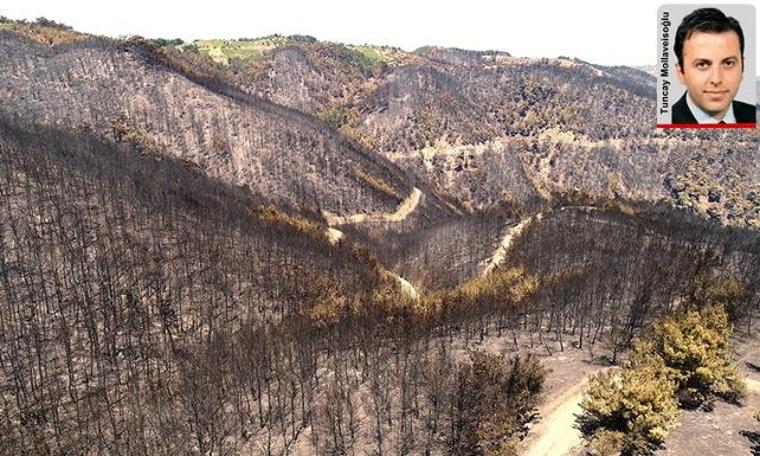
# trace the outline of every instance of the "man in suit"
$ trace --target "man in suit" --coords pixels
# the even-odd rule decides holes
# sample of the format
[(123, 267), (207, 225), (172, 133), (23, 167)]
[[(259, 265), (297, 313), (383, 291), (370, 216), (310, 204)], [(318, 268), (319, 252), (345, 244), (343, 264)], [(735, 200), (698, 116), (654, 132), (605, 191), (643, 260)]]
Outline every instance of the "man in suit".
[(694, 11), (685, 17), (677, 30), (674, 45), (674, 50), (677, 56), (676, 75), (679, 81), (687, 88), (687, 92), (672, 107), (672, 123), (677, 124), (690, 123), (696, 124), (723, 123), (756, 123), (756, 109), (754, 105), (733, 100), (742, 81), (744, 66), (744, 36), (740, 25), (737, 20), (714, 8), (702, 8)]

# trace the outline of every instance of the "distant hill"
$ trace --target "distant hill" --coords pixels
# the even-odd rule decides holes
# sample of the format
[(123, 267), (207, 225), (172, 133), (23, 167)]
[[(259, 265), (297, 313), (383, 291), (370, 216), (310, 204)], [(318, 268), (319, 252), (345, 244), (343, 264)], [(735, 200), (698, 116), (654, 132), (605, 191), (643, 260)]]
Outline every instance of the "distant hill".
[(314, 211), (324, 209), (339, 214), (361, 212), (393, 212), (397, 204), (410, 194), (414, 185), (412, 179), (395, 165), (308, 115), (255, 97), (238, 90), (224, 80), (223, 73), (183, 57), (192, 55), (166, 51), (139, 40), (119, 42), (102, 39), (89, 39), (46, 48), (22, 35), (0, 31), (0, 89), (9, 99), (0, 109), (22, 119), (96, 133), (117, 141), (138, 143), (146, 152), (167, 153), (187, 161), (228, 182), (246, 186), (271, 200)]
[[(606, 67), (567, 57), (552, 59), (523, 59), (501, 51), (476, 51), (428, 46), (412, 52), (390, 47), (328, 43), (300, 35), (231, 40), (202, 40), (179, 44), (170, 40), (111, 41), (82, 35), (48, 49), (20, 36), (47, 35), (45, 24), (28, 29), (15, 25), (2, 35), (4, 74), (16, 76), (0, 80), (12, 102), (1, 109), (25, 118), (96, 132), (102, 136), (140, 144), (144, 149), (175, 155), (228, 182), (243, 185), (273, 201), (320, 214), (324, 210), (336, 215), (390, 213), (417, 187), (423, 188), (422, 216), (414, 217), (416, 229), (447, 218), (464, 208), (477, 211), (499, 206), (536, 207), (563, 193), (586, 193), (596, 197), (665, 200), (719, 221), (741, 226), (758, 224), (757, 137), (750, 132), (725, 133), (655, 130), (652, 68)], [(711, 164), (725, 163), (732, 178), (724, 178)], [(733, 173), (733, 164), (743, 163), (743, 173)], [(691, 154), (694, 146), (710, 153)]]
[(633, 67), (643, 72), (648, 74), (654, 78), (657, 78), (657, 66), (655, 65), (642, 65)]
[[(272, 35), (259, 38), (241, 38), (234, 40), (208, 39), (199, 39), (189, 43), (179, 43), (177, 47), (183, 50), (196, 52), (208, 57), (216, 62), (226, 66), (238, 67), (247, 63), (263, 58), (266, 51), (293, 43), (307, 42), (316, 42), (314, 37), (300, 35), (292, 36)], [(170, 41), (160, 44), (173, 45)]]
[[(421, 148), (441, 139), (474, 143), (502, 135), (530, 135), (555, 125), (590, 136), (645, 134), (645, 129), (633, 120), (648, 118), (651, 80), (638, 70), (596, 66), (574, 59), (535, 59), (515, 58), (504, 52), (488, 51), (484, 52), (428, 47), (409, 53), (395, 49), (386, 50), (368, 66), (368, 61), (352, 57), (355, 50), (349, 46), (319, 43), (304, 43), (274, 49), (242, 71), (248, 90), (269, 99), (328, 119), (346, 133), (383, 152), (395, 152)], [(606, 103), (612, 99), (617, 100), (616, 116), (610, 117)], [(627, 128), (620, 130), (618, 121), (623, 113), (630, 121)]]
[[(369, 68), (351, 57), (350, 46), (318, 42), (291, 44), (271, 50), (240, 73), (248, 91), (323, 118), (345, 133), (434, 184), (443, 192), (476, 209), (503, 203), (530, 204), (563, 192), (585, 192), (604, 197), (621, 197), (654, 201), (663, 199), (725, 223), (756, 226), (760, 209), (753, 195), (758, 192), (757, 167), (757, 135), (747, 131), (715, 132), (657, 131), (654, 126), (654, 67), (606, 67), (566, 57), (555, 59), (530, 59), (514, 57), (504, 52), (425, 47), (413, 52), (390, 50)], [(673, 181), (691, 182), (700, 189), (685, 192), (672, 188)], [(724, 179), (713, 163), (732, 163), (726, 170), (736, 178)], [(711, 187), (723, 188), (724, 198), (707, 197)], [(734, 174), (734, 164), (744, 171)], [(710, 153), (694, 154), (696, 148)]]

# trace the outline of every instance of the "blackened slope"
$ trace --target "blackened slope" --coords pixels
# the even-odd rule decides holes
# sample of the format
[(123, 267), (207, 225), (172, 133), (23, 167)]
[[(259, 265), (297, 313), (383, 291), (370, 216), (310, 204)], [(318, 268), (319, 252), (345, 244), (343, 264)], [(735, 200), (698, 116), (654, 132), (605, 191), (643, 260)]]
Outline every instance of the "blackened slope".
[[(96, 279), (124, 281), (119, 287), (145, 287), (160, 273), (160, 286), (179, 294), (172, 301), (194, 313), (193, 305), (205, 306), (224, 298), (233, 321), (279, 321), (282, 317), (297, 316), (317, 300), (314, 286), (329, 277), (337, 293), (362, 293), (381, 283), (378, 265), (354, 254), (349, 246), (332, 246), (324, 235), (323, 226), (295, 218), (279, 219), (273, 213), (259, 210), (268, 203), (243, 190), (214, 179), (176, 159), (145, 156), (127, 145), (115, 146), (93, 137), (37, 126), (24, 126), (0, 117), (0, 147), (2, 151), (3, 227), (4, 265), (14, 264), (4, 279), (11, 280), (14, 272), (30, 271), (37, 267), (52, 268), (40, 277), (40, 289), (27, 289), (23, 295), (35, 296), (50, 292), (58, 274), (71, 268), (68, 274), (96, 274), (71, 283), (72, 291), (86, 279), (94, 280), (87, 286), (101, 287)], [(98, 264), (112, 262), (109, 277), (99, 277)], [(75, 265), (81, 259), (88, 265)], [(198, 301), (184, 302), (184, 298)]]
[(428, 66), (408, 65), (396, 69), (386, 76), (380, 85), (362, 101), (358, 108), (362, 116), (355, 126), (363, 141), (383, 151), (392, 151), (416, 149), (429, 145), (439, 138), (448, 138), (466, 143), (480, 142), (495, 136), (500, 132), (491, 125), (482, 122), (480, 111), (474, 100), (464, 97), (462, 84), (449, 74)]
[[(16, 124), (0, 117), (0, 328), (0, 387), (9, 398), (0, 421), (3, 454), (50, 454), (89, 453), (97, 441), (126, 454), (134, 451), (133, 436), (125, 438), (136, 417), (164, 413), (182, 417), (181, 399), (187, 391), (188, 363), (200, 348), (225, 338), (250, 342), (256, 336), (292, 326), (305, 335), (315, 319), (339, 318), (366, 301), (384, 280), (377, 265), (360, 258), (348, 245), (332, 247), (317, 229), (280, 223), (251, 209), (264, 203), (241, 189), (221, 183), (173, 158), (145, 156), (127, 145), (115, 146), (92, 137)], [(156, 432), (158, 439), (176, 438), (192, 447), (195, 441), (181, 428)], [(205, 373), (218, 371), (221, 355), (200, 364)], [(208, 381), (216, 393), (229, 394), (218, 382)], [(140, 431), (140, 441), (150, 442), (152, 437)], [(265, 353), (265, 342), (254, 353)], [(269, 344), (281, 342), (273, 335)]]
[(532, 207), (541, 204), (541, 195), (531, 177), (531, 171), (524, 163), (522, 155), (526, 149), (510, 142), (497, 139), (476, 144), (451, 144), (446, 141), (439, 141), (431, 146), (413, 152), (388, 154), (389, 158), (402, 167), (437, 184), (446, 194), (455, 198), (463, 204), (477, 210), (505, 203), (515, 205)]
[(323, 208), (339, 214), (362, 212), (392, 212), (397, 204), (411, 192), (413, 185), (400, 169), (307, 115), (250, 96), (221, 81), (199, 76), (192, 71), (180, 72), (182, 66), (149, 48), (137, 43), (115, 43), (97, 40), (46, 48), (12, 33), (0, 33), (0, 92), (7, 101), (1, 109), (20, 118), (71, 128), (83, 128), (112, 134), (118, 139), (136, 140), (148, 148), (154, 148), (196, 163), (207, 172), (228, 182), (247, 186), (278, 201), (309, 209)]
[(624, 67), (605, 67), (570, 58), (548, 59), (515, 58), (504, 52), (427, 47), (411, 53), (400, 51), (389, 53), (370, 67), (363, 67), (351, 58), (351, 48), (322, 42), (278, 48), (242, 73), (247, 82), (246, 90), (310, 113), (323, 114), (348, 134), (381, 151), (395, 152), (419, 149), (443, 138), (470, 144), (505, 135), (532, 135), (550, 128), (558, 128), (593, 138), (650, 136), (654, 109), (653, 80), (641, 71)]
[(392, 229), (361, 231), (355, 228), (347, 230), (353, 238), (360, 240), (372, 250), (389, 269), (408, 280), (419, 290), (429, 292), (459, 285), (479, 275), (483, 269), (483, 265), (496, 248), (505, 225), (509, 222), (511, 214), (487, 213), (475, 213), (456, 216), (427, 222), (420, 225), (417, 229), (399, 232)]
[(241, 75), (245, 82), (246, 90), (279, 104), (297, 109), (304, 112), (324, 117), (329, 108), (350, 102), (361, 96), (364, 91), (363, 84), (372, 78), (373, 70), (361, 61), (356, 53), (343, 46), (325, 43), (293, 45), (277, 48), (267, 55), (264, 61), (250, 65)]
[[(549, 189), (555, 193), (567, 193), (575, 189), (590, 195), (648, 201), (670, 200), (674, 205), (685, 208), (719, 222), (737, 226), (760, 226), (760, 156), (757, 139), (742, 140), (742, 135), (734, 131), (713, 131), (709, 139), (690, 139), (661, 137), (642, 141), (633, 139), (590, 142), (578, 141), (550, 146), (541, 160), (548, 165), (541, 171)], [(535, 168), (543, 168), (542, 163)]]

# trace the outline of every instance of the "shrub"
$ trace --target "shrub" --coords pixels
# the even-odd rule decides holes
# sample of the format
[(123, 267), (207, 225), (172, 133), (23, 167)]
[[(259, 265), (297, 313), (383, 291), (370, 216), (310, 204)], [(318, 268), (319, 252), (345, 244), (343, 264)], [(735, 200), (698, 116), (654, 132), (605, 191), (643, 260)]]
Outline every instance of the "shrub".
[(598, 374), (592, 379), (590, 388), (581, 404), (584, 413), (579, 419), (580, 428), (585, 434), (593, 436), (592, 445), (602, 454), (618, 449), (623, 454), (635, 454), (648, 453), (663, 442), (667, 434), (675, 425), (679, 412), (675, 394), (675, 385), (661, 360), (651, 357), (646, 360), (629, 361), (623, 369)]
[(744, 397), (746, 388), (732, 360), (731, 329), (726, 312), (722, 306), (714, 306), (700, 312), (688, 311), (681, 315), (669, 317), (655, 325), (651, 336), (636, 343), (633, 353), (620, 370), (599, 374), (592, 378), (591, 385), (581, 404), (583, 412), (578, 421), (581, 430), (590, 437), (592, 449), (598, 454), (647, 454), (662, 443), (670, 430), (675, 426), (680, 406), (696, 407), (710, 402), (716, 396), (736, 403)]
[(696, 407), (710, 401), (716, 396), (732, 402), (739, 402), (746, 394), (746, 387), (738, 372), (732, 359), (733, 349), (730, 338), (732, 332), (727, 314), (722, 306), (714, 306), (701, 312), (689, 311), (682, 315), (668, 318), (655, 326), (651, 345), (651, 354), (662, 359), (676, 382), (676, 390), (682, 406)]
[(744, 282), (739, 278), (733, 275), (714, 277), (710, 277), (705, 273), (699, 273), (695, 280), (694, 299), (699, 307), (713, 306), (722, 305), (725, 309), (731, 322), (735, 323), (747, 317), (746, 292)]

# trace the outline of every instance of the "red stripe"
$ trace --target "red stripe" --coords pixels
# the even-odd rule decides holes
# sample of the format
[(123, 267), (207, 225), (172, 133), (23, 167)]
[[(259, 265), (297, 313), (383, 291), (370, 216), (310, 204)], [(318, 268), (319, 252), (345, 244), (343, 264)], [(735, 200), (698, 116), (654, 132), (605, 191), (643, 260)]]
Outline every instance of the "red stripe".
[(735, 123), (713, 124), (702, 124), (686, 123), (674, 124), (656, 124), (657, 128), (688, 128), (709, 129), (740, 128), (756, 128), (757, 124), (755, 123)]

